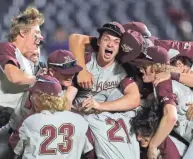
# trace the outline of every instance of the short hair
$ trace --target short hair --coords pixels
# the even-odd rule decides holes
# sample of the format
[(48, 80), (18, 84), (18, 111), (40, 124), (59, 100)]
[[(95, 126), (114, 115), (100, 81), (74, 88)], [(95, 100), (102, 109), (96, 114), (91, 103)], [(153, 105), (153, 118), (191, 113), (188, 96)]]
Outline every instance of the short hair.
[(38, 100), (39, 105), (36, 105), (36, 108), (37, 112), (44, 110), (48, 110), (53, 112), (58, 111), (62, 111), (66, 110), (67, 105), (69, 104), (67, 98), (65, 96), (61, 96), (61, 97), (49, 95), (45, 93), (40, 93), (36, 98), (37, 102)]
[(41, 26), (44, 22), (44, 18), (43, 14), (38, 11), (35, 7), (29, 7), (22, 13), (21, 13), (17, 16), (12, 19), (11, 27), (7, 37), (8, 39), (8, 41), (12, 42), (16, 40), (16, 38), (19, 34), (21, 29), (23, 29), (27, 32), (29, 31), (31, 26), (33, 25), (37, 25), (37, 24)]
[(130, 122), (131, 126), (131, 133), (141, 133), (139, 134), (145, 137), (149, 137), (154, 134), (159, 125), (159, 123), (161, 119), (160, 115), (154, 110), (151, 109), (153, 108), (145, 107), (141, 107), (143, 108), (139, 108), (135, 117), (132, 118)]
[(176, 62), (179, 60), (185, 65), (191, 68), (193, 63), (193, 60), (188, 57), (184, 56), (177, 56), (171, 63), (171, 65), (176, 65)]

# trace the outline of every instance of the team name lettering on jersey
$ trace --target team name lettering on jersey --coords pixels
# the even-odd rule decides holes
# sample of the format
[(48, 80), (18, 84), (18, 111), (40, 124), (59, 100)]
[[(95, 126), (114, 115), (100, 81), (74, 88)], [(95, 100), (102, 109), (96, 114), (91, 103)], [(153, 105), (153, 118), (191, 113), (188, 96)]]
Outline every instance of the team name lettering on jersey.
[(103, 81), (99, 82), (100, 83), (96, 84), (96, 91), (99, 92), (103, 90), (111, 89), (114, 88), (118, 87), (119, 83), (118, 81), (108, 81), (102, 82)]

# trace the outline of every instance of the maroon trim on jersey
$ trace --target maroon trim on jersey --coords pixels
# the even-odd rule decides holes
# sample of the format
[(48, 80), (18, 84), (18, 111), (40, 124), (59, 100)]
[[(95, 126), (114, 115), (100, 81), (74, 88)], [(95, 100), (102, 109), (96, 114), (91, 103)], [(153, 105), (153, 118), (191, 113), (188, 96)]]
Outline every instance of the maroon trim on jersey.
[(18, 127), (16, 129), (9, 138), (8, 143), (11, 147), (14, 152), (15, 147), (16, 147), (18, 142), (19, 142), (20, 139), (19, 134), (19, 130), (23, 123), (25, 119), (34, 114), (33, 112), (28, 115), (21, 121), (20, 122), (18, 125)]
[(124, 91), (127, 86), (132, 83), (135, 82), (131, 77), (126, 76), (120, 83), (121, 90)]
[(165, 105), (168, 104), (175, 105), (175, 107), (177, 103), (176, 96), (173, 92), (172, 85), (172, 80), (170, 79), (171, 80), (167, 80), (160, 83), (158, 85), (156, 88), (157, 96), (158, 96), (158, 100)]
[(12, 64), (19, 68), (20, 67), (19, 63), (16, 58), (15, 53), (15, 47), (12, 43), (8, 42), (3, 42), (5, 43), (0, 43), (0, 64), (2, 67), (2, 68), (6, 67), (4, 66), (9, 63), (10, 64)]
[[(181, 157), (175, 145), (172, 140), (168, 137), (167, 137), (158, 148), (160, 150), (160, 154), (162, 158), (163, 159), (181, 159)], [(140, 156), (141, 159), (148, 159), (147, 155), (147, 151), (145, 150), (143, 151), (142, 152)]]
[(85, 64), (86, 64), (91, 61), (92, 52), (88, 52), (90, 53), (85, 53)]
[(80, 158), (83, 159), (96, 159), (96, 155), (94, 149), (95, 151), (94, 146), (94, 142), (91, 130), (88, 126), (88, 129), (86, 133), (86, 135), (89, 141), (93, 147), (93, 149), (85, 154), (82, 154), (84, 155)]
[(180, 159), (181, 157), (176, 146), (173, 142), (168, 136), (164, 141), (158, 148), (160, 150), (160, 154), (162, 157), (162, 159)]
[(192, 59), (193, 57), (193, 42), (188, 42), (190, 41), (184, 42), (180, 41), (164, 40), (158, 40), (160, 39), (156, 40), (155, 39), (154, 44), (157, 46), (161, 46), (167, 50), (168, 52), (171, 48), (172, 49), (178, 50), (181, 55), (186, 56)]

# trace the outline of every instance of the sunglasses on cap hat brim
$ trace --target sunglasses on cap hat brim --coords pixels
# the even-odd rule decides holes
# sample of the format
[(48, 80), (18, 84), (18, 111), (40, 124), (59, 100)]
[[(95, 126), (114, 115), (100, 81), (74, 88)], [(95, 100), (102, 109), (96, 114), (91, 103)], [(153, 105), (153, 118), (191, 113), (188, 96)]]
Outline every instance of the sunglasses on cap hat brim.
[(77, 64), (76, 60), (73, 60), (68, 62), (62, 63), (51, 63), (49, 62), (48, 64), (59, 67), (64, 68), (71, 68), (77, 65)]

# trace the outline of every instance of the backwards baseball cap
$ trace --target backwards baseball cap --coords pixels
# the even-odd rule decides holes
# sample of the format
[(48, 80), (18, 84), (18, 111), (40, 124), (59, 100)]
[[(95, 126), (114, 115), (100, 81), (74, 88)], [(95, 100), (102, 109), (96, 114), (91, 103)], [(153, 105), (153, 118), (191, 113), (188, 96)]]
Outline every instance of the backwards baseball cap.
[(103, 27), (97, 29), (97, 32), (98, 30), (99, 34), (101, 34), (105, 31), (108, 31), (113, 33), (117, 35), (117, 36), (121, 38), (124, 32), (125, 31), (123, 27), (120, 23), (116, 22), (110, 22), (105, 24), (102, 26)]
[(138, 67), (141, 67), (145, 65), (150, 65), (156, 63), (164, 64), (168, 64), (170, 63), (170, 59), (168, 53), (166, 49), (160, 46), (152, 46), (147, 48), (146, 57), (142, 59), (136, 59), (132, 61), (133, 64)]
[(144, 38), (143, 37), (140, 33), (132, 30), (126, 30), (128, 31), (124, 32), (121, 42), (120, 46), (120, 50), (117, 57), (118, 57), (119, 60), (123, 63), (128, 62), (138, 57), (141, 53), (143, 49)]
[(62, 87), (58, 80), (55, 78), (51, 76), (44, 74), (46, 75), (39, 76), (39, 78), (34, 85), (26, 90), (26, 91), (30, 91), (32, 93), (45, 93), (49, 95), (56, 96), (60, 96), (62, 91)]
[(140, 33), (144, 36), (150, 37), (151, 35), (151, 33), (145, 24), (141, 22), (137, 22), (131, 21), (133, 22), (128, 22), (128, 23), (123, 25), (123, 26), (125, 30), (126, 31), (130, 29), (131, 30), (132, 30), (136, 31)]
[(82, 69), (82, 67), (78, 65), (77, 64), (75, 59), (71, 52), (66, 50), (57, 50), (53, 52), (49, 55), (48, 60), (48, 66), (50, 67), (54, 67), (56, 70), (57, 71), (63, 74), (74, 74), (80, 72)]

